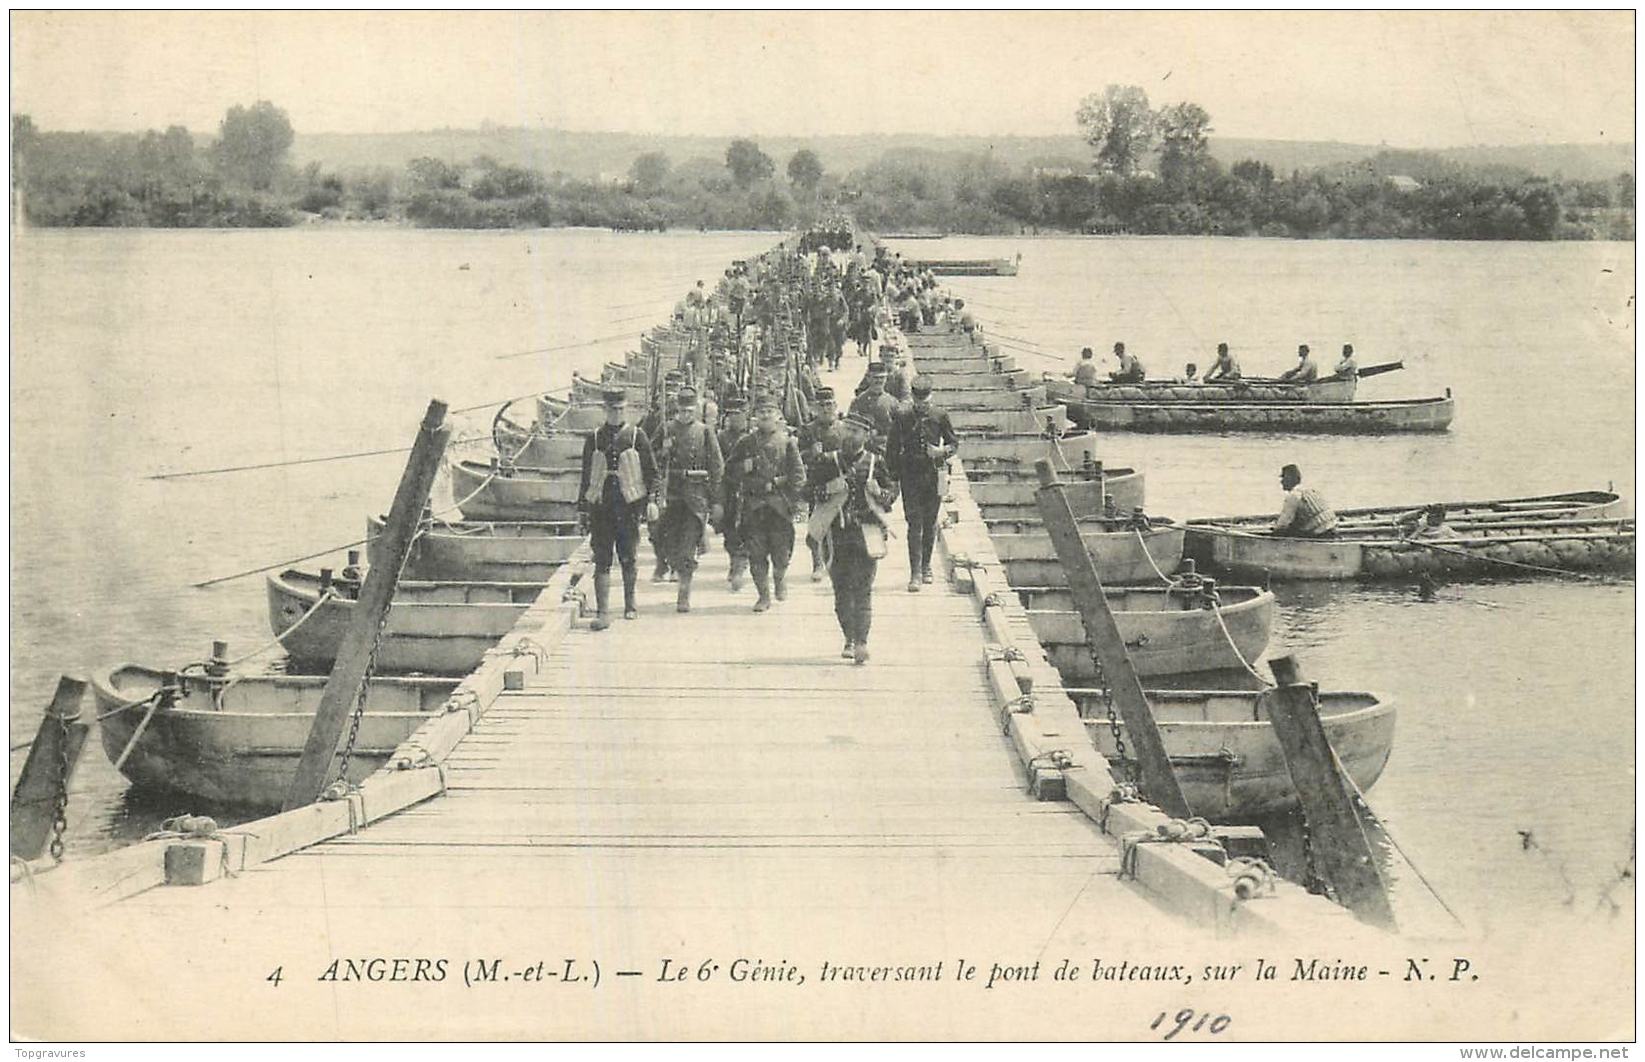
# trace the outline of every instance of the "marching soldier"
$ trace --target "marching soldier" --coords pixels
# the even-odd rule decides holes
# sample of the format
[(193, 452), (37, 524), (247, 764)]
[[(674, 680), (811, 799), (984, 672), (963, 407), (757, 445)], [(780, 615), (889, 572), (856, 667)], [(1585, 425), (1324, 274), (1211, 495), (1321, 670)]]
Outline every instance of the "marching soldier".
[(658, 512), (652, 500), (657, 484), (657, 470), (651, 445), (643, 430), (624, 423), (627, 397), (625, 388), (606, 388), (601, 394), (607, 422), (586, 437), (583, 448), (578, 498), (579, 524), (589, 533), (595, 566), (594, 580), (597, 614), (590, 627), (597, 632), (609, 628), (610, 569), (614, 551), (623, 573), (624, 619), (638, 618), (635, 591), (640, 514), (654, 521)]
[(657, 530), (660, 554), (678, 576), (677, 611), (690, 612), (690, 588), (707, 522), (723, 519), (723, 508), (719, 500), (724, 462), (713, 430), (697, 421), (698, 397), (694, 389), (684, 386), (674, 397), (674, 418), (665, 430), (658, 457), (666, 498)]
[(796, 441), (783, 430), (776, 398), (768, 394), (756, 401), (756, 430), (742, 437), (727, 460), (727, 508), (736, 507), (737, 531), (746, 548), (758, 596), (753, 611), (762, 612), (770, 608), (773, 588), (778, 602), (786, 599), (786, 571), (792, 555), (795, 537), (793, 521), (807, 478)]
[[(662, 395), (652, 394), (652, 404), (640, 421), (639, 428), (653, 443), (654, 452), (663, 440), (675, 396), (681, 384), (681, 374), (676, 370), (669, 370), (664, 374)], [(661, 522), (653, 520), (648, 527), (648, 537), (654, 550), (655, 565), (652, 580), (656, 584), (666, 581), (671, 574), (660, 539)]]
[(869, 367), (869, 371), (850, 407), (850, 413), (862, 415), (872, 426), (870, 444), (882, 453), (890, 432), (893, 416), (897, 408), (897, 400), (885, 392), (887, 372), (884, 362), (876, 362)]
[[(815, 414), (798, 432), (798, 444), (808, 477), (813, 465), (823, 456), (838, 451), (841, 431), (833, 388), (819, 387), (813, 395)], [(808, 538), (807, 542), (812, 558), (812, 582), (820, 581), (825, 569), (817, 544)], [(819, 496), (815, 490), (808, 489), (808, 514), (815, 511)]]
[(809, 521), (808, 537), (816, 540), (828, 562), (834, 592), (836, 616), (846, 640), (842, 655), (860, 665), (869, 661), (868, 639), (872, 616), (871, 593), (878, 560), (886, 554), (886, 512), (895, 501), (898, 487), (880, 456), (866, 447), (873, 424), (859, 413), (851, 413), (842, 421), (840, 450), (823, 456), (813, 464), (808, 478), (810, 486), (822, 492), (825, 500), (817, 506)]
[(922, 584), (933, 582), (930, 566), (941, 503), (939, 472), (958, 449), (958, 440), (947, 413), (932, 407), (930, 400), (932, 387), (926, 378), (916, 377), (912, 384), (913, 403), (896, 417), (886, 455), (892, 474), (899, 482), (908, 532), (907, 545), (910, 569), (908, 592), (918, 592)]
[[(740, 516), (737, 505), (738, 499), (730, 489), (732, 478), (728, 476), (724, 513), (720, 528), (729, 561), (728, 587), (734, 592), (740, 591), (749, 565), (749, 554), (739, 529)], [(718, 442), (722, 455), (730, 455), (738, 442), (749, 433), (748, 415), (745, 400), (732, 394), (724, 402), (725, 422), (718, 433)]]

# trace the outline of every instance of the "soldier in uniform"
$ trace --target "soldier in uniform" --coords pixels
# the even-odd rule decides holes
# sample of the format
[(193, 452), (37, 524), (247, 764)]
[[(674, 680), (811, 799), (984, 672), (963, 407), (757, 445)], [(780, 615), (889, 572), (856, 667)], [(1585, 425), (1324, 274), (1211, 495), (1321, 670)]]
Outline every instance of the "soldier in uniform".
[(607, 422), (586, 437), (583, 448), (578, 503), (580, 529), (589, 532), (595, 567), (594, 579), (597, 614), (590, 627), (598, 632), (609, 627), (610, 569), (614, 551), (623, 573), (624, 619), (637, 619), (636, 586), (640, 514), (654, 520), (658, 513), (652, 499), (657, 487), (657, 470), (650, 441), (642, 429), (624, 424), (627, 397), (625, 388), (605, 388), (602, 397)]
[(869, 660), (868, 639), (872, 615), (871, 592), (879, 558), (885, 554), (885, 513), (896, 499), (897, 486), (883, 460), (866, 445), (874, 425), (859, 413), (851, 413), (842, 421), (840, 450), (823, 456), (812, 465), (808, 478), (809, 485), (825, 495), (809, 521), (808, 537), (816, 539), (828, 561), (834, 592), (836, 616), (846, 640), (842, 656), (862, 665)]
[(882, 453), (891, 429), (893, 416), (897, 408), (897, 400), (885, 393), (886, 368), (883, 361), (872, 364), (850, 408), (850, 413), (859, 414), (872, 424), (870, 445)]
[[(681, 385), (681, 374), (676, 370), (669, 370), (664, 374), (662, 395), (653, 394), (651, 407), (640, 420), (639, 427), (653, 444), (654, 453), (663, 438), (675, 395)], [(654, 519), (649, 525), (648, 536), (654, 551), (655, 565), (652, 580), (656, 584), (666, 581), (671, 575), (660, 539), (661, 524)]]
[(678, 577), (677, 611), (689, 613), (691, 581), (697, 565), (697, 556), (708, 521), (719, 522), (724, 514), (720, 500), (723, 460), (714, 431), (697, 420), (699, 401), (695, 390), (685, 386), (674, 396), (674, 419), (667, 425), (657, 455), (666, 494), (662, 514), (657, 528), (660, 553)]
[[(808, 475), (812, 466), (824, 455), (838, 450), (840, 442), (840, 423), (835, 402), (835, 393), (832, 388), (820, 387), (813, 394), (814, 416), (802, 426), (798, 434), (798, 447)], [(812, 582), (820, 581), (825, 569), (817, 543), (808, 539), (807, 543), (812, 557)], [(816, 491), (808, 489), (808, 514), (814, 511), (820, 498)]]
[[(739, 515), (736, 495), (730, 490), (731, 482), (729, 475), (726, 479), (726, 497), (723, 504), (724, 515), (719, 528), (729, 560), (728, 584), (733, 593), (741, 590), (749, 564), (748, 550), (739, 529)], [(722, 455), (729, 457), (738, 442), (750, 432), (746, 402), (740, 397), (734, 394), (727, 397), (724, 403), (724, 421), (718, 434), (718, 442)]]
[(931, 406), (931, 384), (923, 378), (916, 378), (912, 385), (913, 404), (898, 413), (888, 444), (886, 460), (900, 487), (908, 534), (907, 544), (910, 569), (908, 592), (917, 592), (922, 585), (933, 582), (930, 566), (941, 501), (939, 471), (958, 449), (958, 440), (947, 413)]
[(793, 521), (807, 478), (796, 441), (783, 429), (777, 399), (768, 394), (756, 401), (756, 430), (743, 436), (726, 461), (727, 509), (736, 508), (738, 533), (745, 545), (758, 596), (753, 611), (762, 612), (770, 608), (773, 588), (777, 601), (786, 600), (786, 572), (795, 545)]

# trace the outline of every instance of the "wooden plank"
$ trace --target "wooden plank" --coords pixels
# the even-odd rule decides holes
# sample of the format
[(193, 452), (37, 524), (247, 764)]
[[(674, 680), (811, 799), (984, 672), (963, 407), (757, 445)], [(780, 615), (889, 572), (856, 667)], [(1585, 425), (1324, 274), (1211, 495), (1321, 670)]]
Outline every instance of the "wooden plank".
[(66, 794), (89, 730), (88, 725), (79, 721), (81, 704), (86, 688), (85, 680), (64, 674), (60, 679), (51, 702), (46, 709), (10, 799), (9, 818), (9, 847), (12, 858), (30, 860), (41, 857), (51, 836), (59, 792)]
[(1188, 818), (1191, 814), (1176, 778), (1151, 711), (1106, 598), (1096, 567), (1080, 536), (1080, 530), (1060, 482), (1047, 462), (1035, 463), (1042, 485), (1037, 494), (1042, 515), (1095, 653), (1104, 670), (1114, 700), (1123, 717), (1138, 764), (1142, 791), (1165, 811), (1180, 818)]
[(396, 586), (452, 429), (445, 421), (446, 403), (433, 399), (427, 409), (397, 489), (383, 531), (376, 543), (379, 561), (368, 570), (354, 607), (292, 782), (283, 800), (283, 811), (314, 802), (332, 777), (343, 731), (358, 702), (372, 662), (372, 650), (390, 606)]
[(1391, 901), (1336, 758), (1321, 722), (1313, 690), (1301, 681), (1300, 670), (1293, 656), (1282, 656), (1269, 663), (1279, 687), (1269, 702), (1269, 718), (1302, 804), (1305, 823), (1319, 871), (1346, 907), (1367, 923), (1390, 930), (1396, 927)]

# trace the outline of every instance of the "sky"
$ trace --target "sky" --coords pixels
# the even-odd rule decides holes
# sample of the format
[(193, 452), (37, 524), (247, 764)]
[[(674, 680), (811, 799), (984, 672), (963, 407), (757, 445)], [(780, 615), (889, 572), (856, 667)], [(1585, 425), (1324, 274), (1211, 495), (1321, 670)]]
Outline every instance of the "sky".
[(1139, 85), (1155, 105), (1190, 100), (1208, 109), (1219, 136), (1365, 143), (1417, 148), (1496, 144), (1626, 141), (1634, 140), (1634, 16), (1632, 12), (1130, 12), (490, 12), (240, 12), (14, 12), (11, 16), (12, 107), (43, 129), (141, 130), (181, 123), (197, 133), (212, 132), (228, 107), (267, 99), (286, 110), (299, 134), (509, 126), (726, 136), (884, 133), (1057, 135), (1077, 133), (1073, 115), (1082, 97), (1111, 83)]

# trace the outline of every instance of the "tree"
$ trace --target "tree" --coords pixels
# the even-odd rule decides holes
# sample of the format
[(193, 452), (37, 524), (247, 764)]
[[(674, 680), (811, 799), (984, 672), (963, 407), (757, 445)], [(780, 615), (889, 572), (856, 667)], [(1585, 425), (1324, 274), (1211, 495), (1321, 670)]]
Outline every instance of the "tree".
[(248, 186), (254, 190), (267, 190), (281, 171), (294, 139), (293, 128), (286, 113), (267, 101), (259, 101), (249, 108), (233, 106), (220, 124), (218, 141), (214, 147), (214, 155), (219, 171), (228, 179)]
[(824, 169), (820, 159), (812, 150), (802, 148), (794, 153), (787, 165), (786, 170), (789, 181), (797, 187), (808, 193), (814, 193), (824, 174)]
[(423, 156), (414, 158), (407, 163), (407, 171), (415, 191), (425, 191), (432, 192), (457, 189), (461, 187), (462, 172), (455, 166), (435, 157)]
[(731, 172), (737, 186), (746, 190), (756, 183), (770, 178), (774, 173), (774, 163), (751, 139), (739, 138), (732, 141), (726, 151), (726, 166)]
[(1210, 115), (1196, 103), (1183, 102), (1161, 108), (1156, 116), (1156, 126), (1162, 145), (1159, 167), (1161, 179), (1174, 189), (1183, 189), (1198, 183), (1198, 178), (1209, 175), (1215, 164), (1209, 153), (1207, 135), (1210, 131)]
[(656, 195), (664, 188), (671, 169), (671, 161), (665, 152), (646, 152), (637, 156), (629, 168), (629, 178), (639, 194), (649, 196)]
[(1095, 169), (1128, 177), (1134, 173), (1155, 140), (1155, 125), (1146, 94), (1140, 87), (1110, 85), (1102, 93), (1087, 96), (1079, 106), (1076, 117), (1086, 141), (1095, 151)]

